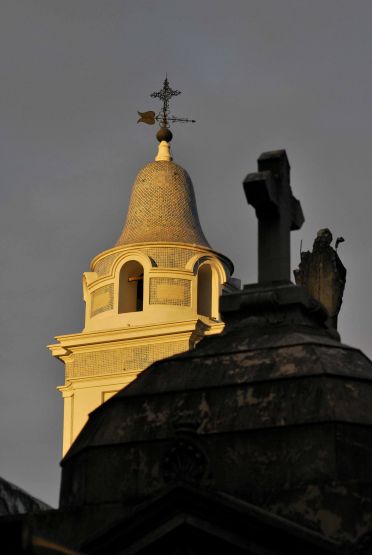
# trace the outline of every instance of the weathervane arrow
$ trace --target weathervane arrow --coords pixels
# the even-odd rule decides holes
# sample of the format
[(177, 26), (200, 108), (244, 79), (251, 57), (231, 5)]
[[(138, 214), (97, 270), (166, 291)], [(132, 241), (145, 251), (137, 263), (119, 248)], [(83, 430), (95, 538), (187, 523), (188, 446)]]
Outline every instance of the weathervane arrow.
[(145, 123), (150, 125), (154, 125), (155, 123), (155, 117), (156, 115), (154, 111), (139, 112), (138, 110), (139, 120), (138, 118), (137, 123)]

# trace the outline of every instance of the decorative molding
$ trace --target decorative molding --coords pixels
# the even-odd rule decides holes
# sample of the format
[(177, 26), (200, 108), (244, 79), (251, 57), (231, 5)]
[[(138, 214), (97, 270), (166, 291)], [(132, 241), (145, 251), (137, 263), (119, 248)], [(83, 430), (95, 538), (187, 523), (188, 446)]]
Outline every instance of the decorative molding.
[(108, 284), (93, 291), (91, 295), (91, 317), (93, 317), (100, 313), (113, 309), (114, 305), (114, 284)]
[(191, 281), (189, 280), (179, 278), (159, 277), (150, 278), (150, 304), (157, 304), (181, 306), (191, 306)]
[(200, 482), (206, 476), (208, 468), (208, 463), (207, 458), (201, 449), (193, 442), (186, 438), (181, 438), (173, 441), (171, 445), (165, 454), (161, 462), (161, 472), (165, 482), (187, 482), (191, 483)]
[(75, 352), (71, 360), (66, 366), (66, 380), (77, 378), (96, 376), (103, 376), (111, 374), (124, 374), (129, 373), (136, 374), (143, 370), (154, 362), (188, 350), (189, 346), (189, 340), (182, 340), (163, 343), (144, 344), (135, 346), (119, 347), (112, 349), (101, 349), (88, 352)]

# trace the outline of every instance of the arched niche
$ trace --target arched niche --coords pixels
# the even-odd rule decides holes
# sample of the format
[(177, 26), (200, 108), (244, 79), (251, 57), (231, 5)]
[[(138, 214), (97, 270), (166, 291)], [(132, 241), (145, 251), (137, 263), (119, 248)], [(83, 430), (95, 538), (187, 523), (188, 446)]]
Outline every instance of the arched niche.
[(210, 264), (204, 263), (199, 267), (197, 275), (197, 314), (202, 315), (209, 317), (213, 317), (213, 271)]
[(138, 312), (143, 310), (143, 284), (144, 268), (138, 261), (134, 260), (124, 263), (120, 270), (119, 279), (118, 311), (118, 313)]

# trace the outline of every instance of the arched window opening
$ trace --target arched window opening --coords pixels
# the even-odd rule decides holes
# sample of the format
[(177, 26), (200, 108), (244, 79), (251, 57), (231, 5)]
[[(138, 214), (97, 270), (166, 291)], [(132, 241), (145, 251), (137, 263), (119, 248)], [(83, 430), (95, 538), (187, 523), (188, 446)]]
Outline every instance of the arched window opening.
[(120, 270), (119, 283), (119, 296), (118, 313), (124, 313), (142, 311), (143, 309), (143, 278), (144, 272), (143, 267), (138, 261), (131, 261), (124, 264)]
[(212, 270), (209, 264), (203, 264), (198, 271), (197, 296), (197, 314), (203, 315), (208, 317), (212, 317)]

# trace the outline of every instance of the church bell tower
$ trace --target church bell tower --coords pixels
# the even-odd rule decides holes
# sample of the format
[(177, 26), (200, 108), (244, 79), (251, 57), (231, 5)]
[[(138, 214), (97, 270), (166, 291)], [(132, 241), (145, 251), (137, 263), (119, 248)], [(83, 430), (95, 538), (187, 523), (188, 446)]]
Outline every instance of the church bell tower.
[(57, 336), (57, 343), (49, 346), (51, 353), (65, 364), (65, 382), (59, 389), (64, 400), (63, 450), (64, 455), (86, 422), (90, 412), (136, 378), (139, 373), (155, 361), (189, 350), (205, 335), (220, 333), (224, 326), (219, 313), (219, 297), (223, 292), (234, 289), (236, 281), (230, 278), (234, 268), (230, 260), (210, 247), (200, 225), (192, 182), (185, 169), (173, 162), (170, 147), (172, 136), (162, 111), (161, 127), (157, 135), (159, 142), (158, 153), (154, 161), (147, 164), (140, 170), (133, 185), (127, 217), (121, 234), (115, 246), (99, 254), (92, 260), (90, 270), (83, 275), (83, 294), (86, 305), (84, 329), (79, 333)]

